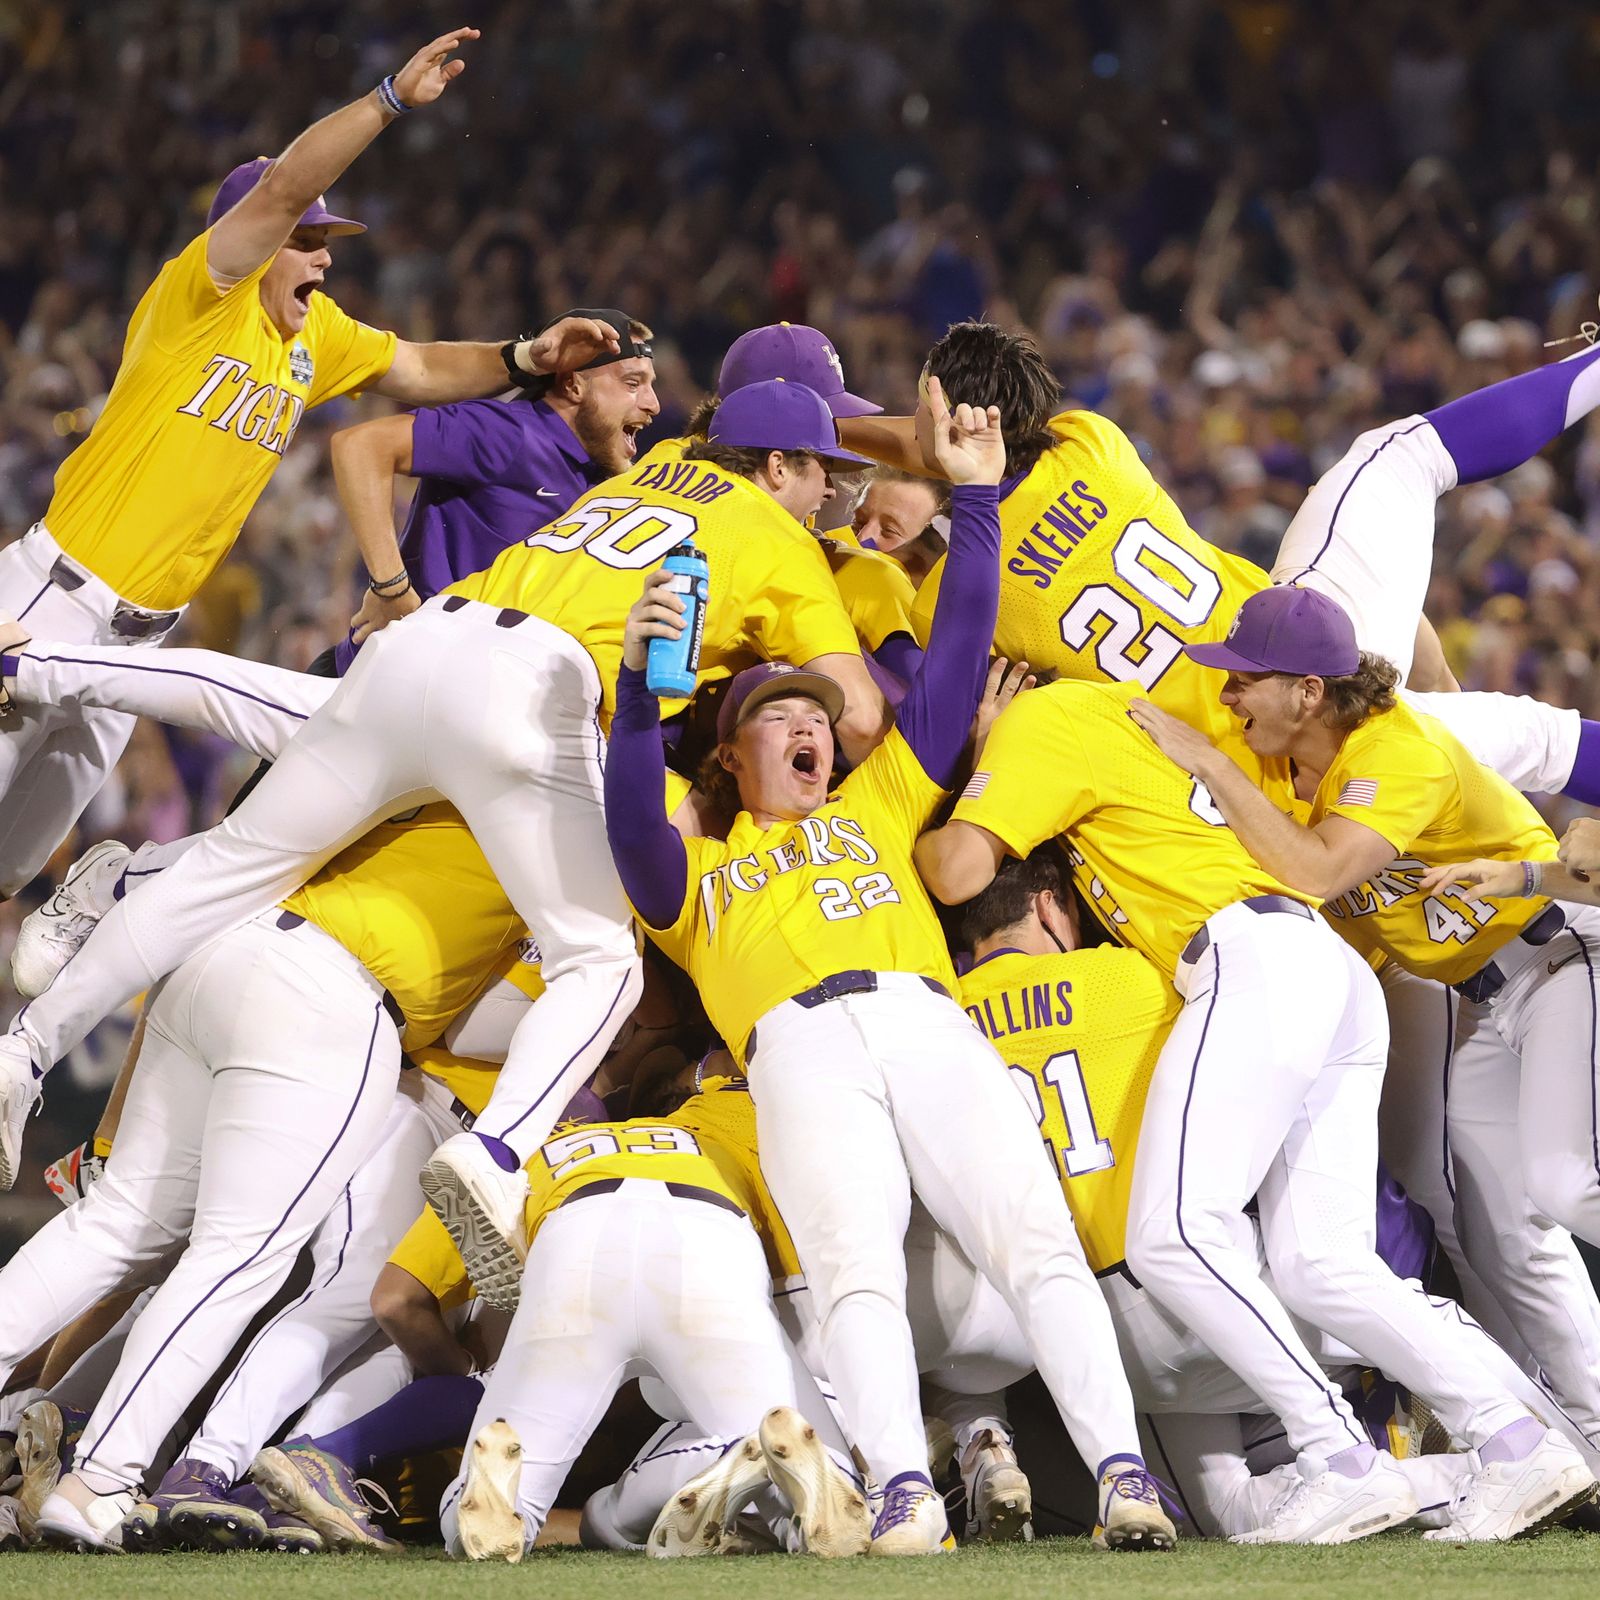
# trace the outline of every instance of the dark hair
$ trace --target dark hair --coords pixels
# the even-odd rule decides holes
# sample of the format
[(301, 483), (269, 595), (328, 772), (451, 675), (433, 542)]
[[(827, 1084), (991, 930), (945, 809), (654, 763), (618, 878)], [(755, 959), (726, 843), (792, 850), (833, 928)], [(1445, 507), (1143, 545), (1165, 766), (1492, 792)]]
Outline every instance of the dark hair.
[(1063, 894), (1061, 875), (1054, 854), (1047, 849), (1038, 849), (1024, 859), (1008, 858), (1002, 862), (991, 883), (978, 895), (958, 908), (958, 932), (962, 948), (973, 950), (983, 940), (1024, 920), (1030, 913), (1035, 895), (1048, 889), (1059, 899)]
[(684, 436), (696, 440), (705, 440), (711, 420), (721, 402), (720, 397), (713, 394), (704, 397), (696, 404), (683, 425), (682, 431)]
[(730, 828), (742, 808), (737, 779), (719, 760), (719, 745), (709, 750), (703, 758), (695, 778), (695, 786), (709, 801), (718, 819)]
[(1357, 727), (1371, 716), (1392, 710), (1396, 704), (1396, 689), (1399, 677), (1398, 669), (1386, 659), (1371, 652), (1361, 651), (1357, 671), (1351, 675), (1324, 679), (1324, 708), (1320, 717), (1325, 725), (1336, 730), (1349, 731)]
[[(692, 440), (685, 450), (683, 459), (707, 462), (741, 478), (752, 479), (757, 471), (766, 466), (772, 451), (764, 449), (723, 446), (698, 437)], [(797, 469), (813, 456), (814, 452), (785, 450), (780, 452), (787, 464)]]
[(926, 368), (941, 381), (948, 404), (997, 405), (1007, 448), (1007, 476), (1029, 471), (1053, 441), (1047, 424), (1062, 402), (1059, 382), (1034, 342), (1028, 336), (1009, 333), (994, 324), (971, 321), (953, 324), (929, 352)]
[[(562, 373), (550, 373), (527, 378), (519, 386), (522, 395), (532, 401), (545, 400), (568, 374)], [(653, 337), (653, 331), (648, 325), (631, 317), (627, 323), (628, 339), (635, 344), (648, 343)]]

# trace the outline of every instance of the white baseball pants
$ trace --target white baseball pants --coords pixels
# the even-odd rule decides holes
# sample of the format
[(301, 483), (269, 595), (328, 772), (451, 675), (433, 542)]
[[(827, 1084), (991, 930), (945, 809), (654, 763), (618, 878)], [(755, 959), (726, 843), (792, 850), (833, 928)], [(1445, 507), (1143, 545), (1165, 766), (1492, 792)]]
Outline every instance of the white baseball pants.
[[(1375, 1253), (1377, 1111), (1388, 1046), (1382, 995), (1369, 968), (1317, 916), (1256, 910), (1243, 901), (1214, 914), (1205, 925), (1210, 939), (1186, 976), (1185, 1005), (1162, 1051), (1147, 1100), (1130, 1205), (1127, 1263), (1141, 1283), (1281, 1417), (1294, 1450), (1323, 1458), (1367, 1439), (1288, 1315), (1328, 1332), (1429, 1402), (1454, 1435), (1476, 1445), (1525, 1412), (1491, 1376), (1464, 1335), (1441, 1324)], [(1238, 1223), (1253, 1194), (1278, 1296), (1265, 1285)]]
[(236, 930), (188, 962), (161, 987), (149, 1010), (145, 1042), (106, 1173), (81, 1201), (45, 1226), (0, 1273), (0, 1329), (8, 1362), (115, 1288), (150, 1274), (181, 1244), (183, 1251), (138, 1319), (78, 1447), (79, 1470), (98, 1493), (138, 1487), (159, 1446), (257, 1311), (271, 1297), (380, 1135), (393, 1101), (400, 1047), (378, 984), (347, 951), (307, 924), (287, 933), (265, 917)]
[[(471, 1437), (499, 1418), (511, 1424), (523, 1448), (519, 1506), (531, 1546), (574, 1462), (623, 1382), (640, 1375), (657, 1378), (684, 1417), (702, 1434), (738, 1440), (754, 1430), (768, 1408), (796, 1403), (790, 1356), (773, 1310), (766, 1257), (749, 1219), (702, 1198), (677, 1196), (655, 1179), (626, 1179), (614, 1192), (572, 1196), (543, 1221), (526, 1262), (520, 1303), (474, 1419)], [(456, 1514), (465, 1468), (441, 1503), (441, 1526), (447, 1546), (457, 1555)]]
[[(0, 725), (0, 897), (15, 894), (42, 870), (115, 765), (133, 732), (133, 718), (65, 700), (22, 710)], [(113, 632), (112, 620), (119, 611), (136, 619), (149, 615), (127, 606), (110, 588), (66, 557), (42, 524), (35, 524), (24, 537), (0, 551), (0, 610), (25, 623), (34, 632), (63, 642), (105, 646), (110, 654), (138, 659), (159, 643), (162, 635), (133, 640)]]
[(374, 636), (323, 708), (310, 717), (246, 801), (167, 870), (123, 897), (48, 991), (24, 1009), (15, 1024), (39, 1065), (52, 1064), (99, 1019), (225, 930), (275, 904), (375, 822), (409, 805), (443, 797), (456, 805), (541, 948), (546, 992), (517, 1034), (478, 1131), (504, 1140), (524, 1158), (540, 1145), (574, 1089), (589, 1078), (638, 997), (643, 983), (628, 910), (603, 831), (602, 793), (603, 738), (596, 719), (601, 691), (592, 661), (571, 637), (535, 618), (445, 596)]
[(375, 1331), (370, 1302), (373, 1285), (387, 1258), (417, 1218), (419, 1207), (417, 1172), (437, 1146), (461, 1127), (448, 1111), (449, 1092), (421, 1072), (405, 1071), (377, 1142), (310, 1239), (311, 1280), (306, 1290), (260, 1330), (217, 1394), (184, 1455), (211, 1463), (237, 1481), (284, 1423), (304, 1407)]
[(927, 1472), (916, 1359), (907, 1313), (906, 1235), (913, 1193), (1008, 1303), (1079, 1451), (1092, 1465), (1137, 1447), (1131, 1402), (1117, 1357), (1114, 1333), (1037, 1129), (1002, 1062), (953, 1001), (931, 991), (919, 977), (879, 973), (878, 989), (807, 1008), (786, 1000), (759, 1019), (747, 1066), (757, 1113), (763, 1170), (803, 1265), (820, 1321), (823, 1365), (834, 1386), (847, 1431), (881, 1486), (904, 1472)]

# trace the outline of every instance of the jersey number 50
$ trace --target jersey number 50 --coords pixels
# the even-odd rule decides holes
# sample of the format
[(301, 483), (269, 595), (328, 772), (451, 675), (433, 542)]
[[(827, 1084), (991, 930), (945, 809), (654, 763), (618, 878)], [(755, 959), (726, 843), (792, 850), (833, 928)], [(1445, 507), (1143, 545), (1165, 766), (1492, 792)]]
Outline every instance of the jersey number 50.
[[(1184, 639), (1157, 621), (1148, 622), (1139, 606), (1119, 589), (1100, 582), (1081, 589), (1060, 619), (1060, 637), (1072, 650), (1081, 651), (1094, 642), (1095, 661), (1108, 679), (1117, 682), (1137, 681), (1147, 691), (1152, 690), (1180, 653)], [(1206, 623), (1221, 596), (1221, 580), (1192, 553), (1180, 546), (1143, 517), (1129, 522), (1111, 553), (1117, 578), (1154, 606), (1181, 629), (1192, 630)], [(1179, 581), (1173, 582), (1155, 563), (1170, 569)], [(1097, 622), (1107, 625), (1095, 639)]]
[(642, 504), (637, 498), (598, 497), (584, 501), (563, 518), (525, 539), (526, 546), (564, 554), (582, 546), (586, 554), (609, 566), (623, 570), (641, 570), (655, 567), (675, 545), (692, 541), (699, 526), (693, 515), (670, 507)]

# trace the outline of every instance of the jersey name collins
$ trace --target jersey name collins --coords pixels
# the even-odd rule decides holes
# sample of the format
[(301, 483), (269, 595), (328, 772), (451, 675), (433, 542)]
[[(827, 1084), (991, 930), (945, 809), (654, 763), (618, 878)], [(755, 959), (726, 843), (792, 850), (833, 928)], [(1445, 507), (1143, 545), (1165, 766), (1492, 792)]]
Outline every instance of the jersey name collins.
[[(698, 892), (709, 945), (722, 916), (733, 904), (737, 894), (757, 894), (775, 879), (803, 868), (875, 866), (881, 855), (868, 839), (860, 822), (846, 815), (810, 816), (795, 823), (789, 836), (777, 844), (734, 858), (701, 875)], [(819, 878), (812, 883), (822, 915), (830, 921), (844, 920), (879, 905), (900, 902), (900, 895), (887, 872), (875, 872), (848, 884), (836, 877)]]
[[(292, 393), (290, 388), (254, 380), (248, 361), (219, 353), (207, 362), (203, 382), (186, 403), (177, 408), (177, 415), (199, 418), (220, 431), (231, 432), (244, 441), (255, 443), (279, 456), (283, 455), (305, 411), (304, 397)], [(291, 384), (309, 392), (313, 371), (311, 357), (297, 341), (290, 357)]]

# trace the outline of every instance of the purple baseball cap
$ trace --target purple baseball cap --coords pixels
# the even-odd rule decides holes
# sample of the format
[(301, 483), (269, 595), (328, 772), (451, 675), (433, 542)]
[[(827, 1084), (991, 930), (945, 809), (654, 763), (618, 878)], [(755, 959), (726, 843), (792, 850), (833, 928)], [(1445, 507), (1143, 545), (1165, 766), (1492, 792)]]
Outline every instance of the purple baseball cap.
[(827, 714), (830, 725), (835, 724), (845, 709), (845, 694), (838, 682), (827, 675), (802, 669), (785, 662), (765, 662), (745, 669), (734, 677), (718, 709), (717, 734), (720, 743), (729, 740), (742, 722), (763, 703), (771, 699), (798, 696), (812, 699), (819, 703)]
[(817, 328), (783, 322), (750, 330), (738, 338), (728, 349), (719, 373), (717, 393), (724, 398), (752, 384), (776, 378), (804, 385), (820, 395), (834, 417), (856, 417), (882, 413), (882, 408), (846, 390), (842, 362), (828, 338)]
[(778, 378), (746, 385), (721, 400), (706, 429), (709, 442), (735, 448), (807, 451), (829, 463), (845, 466), (871, 466), (869, 459), (844, 449), (838, 443), (833, 416), (823, 398), (808, 386)]
[[(234, 168), (219, 185), (207, 215), (207, 228), (212, 226), (254, 188), (272, 164), (272, 158), (259, 157)], [(326, 227), (332, 237), (352, 235), (366, 231), (366, 226), (355, 220), (334, 215), (327, 208), (323, 197), (319, 196), (298, 220), (297, 227)]]
[(1281, 673), (1331, 678), (1351, 675), (1359, 669), (1360, 653), (1350, 618), (1341, 606), (1316, 590), (1291, 586), (1274, 586), (1253, 594), (1243, 602), (1223, 642), (1184, 646), (1185, 655), (1203, 665), (1228, 671)]

